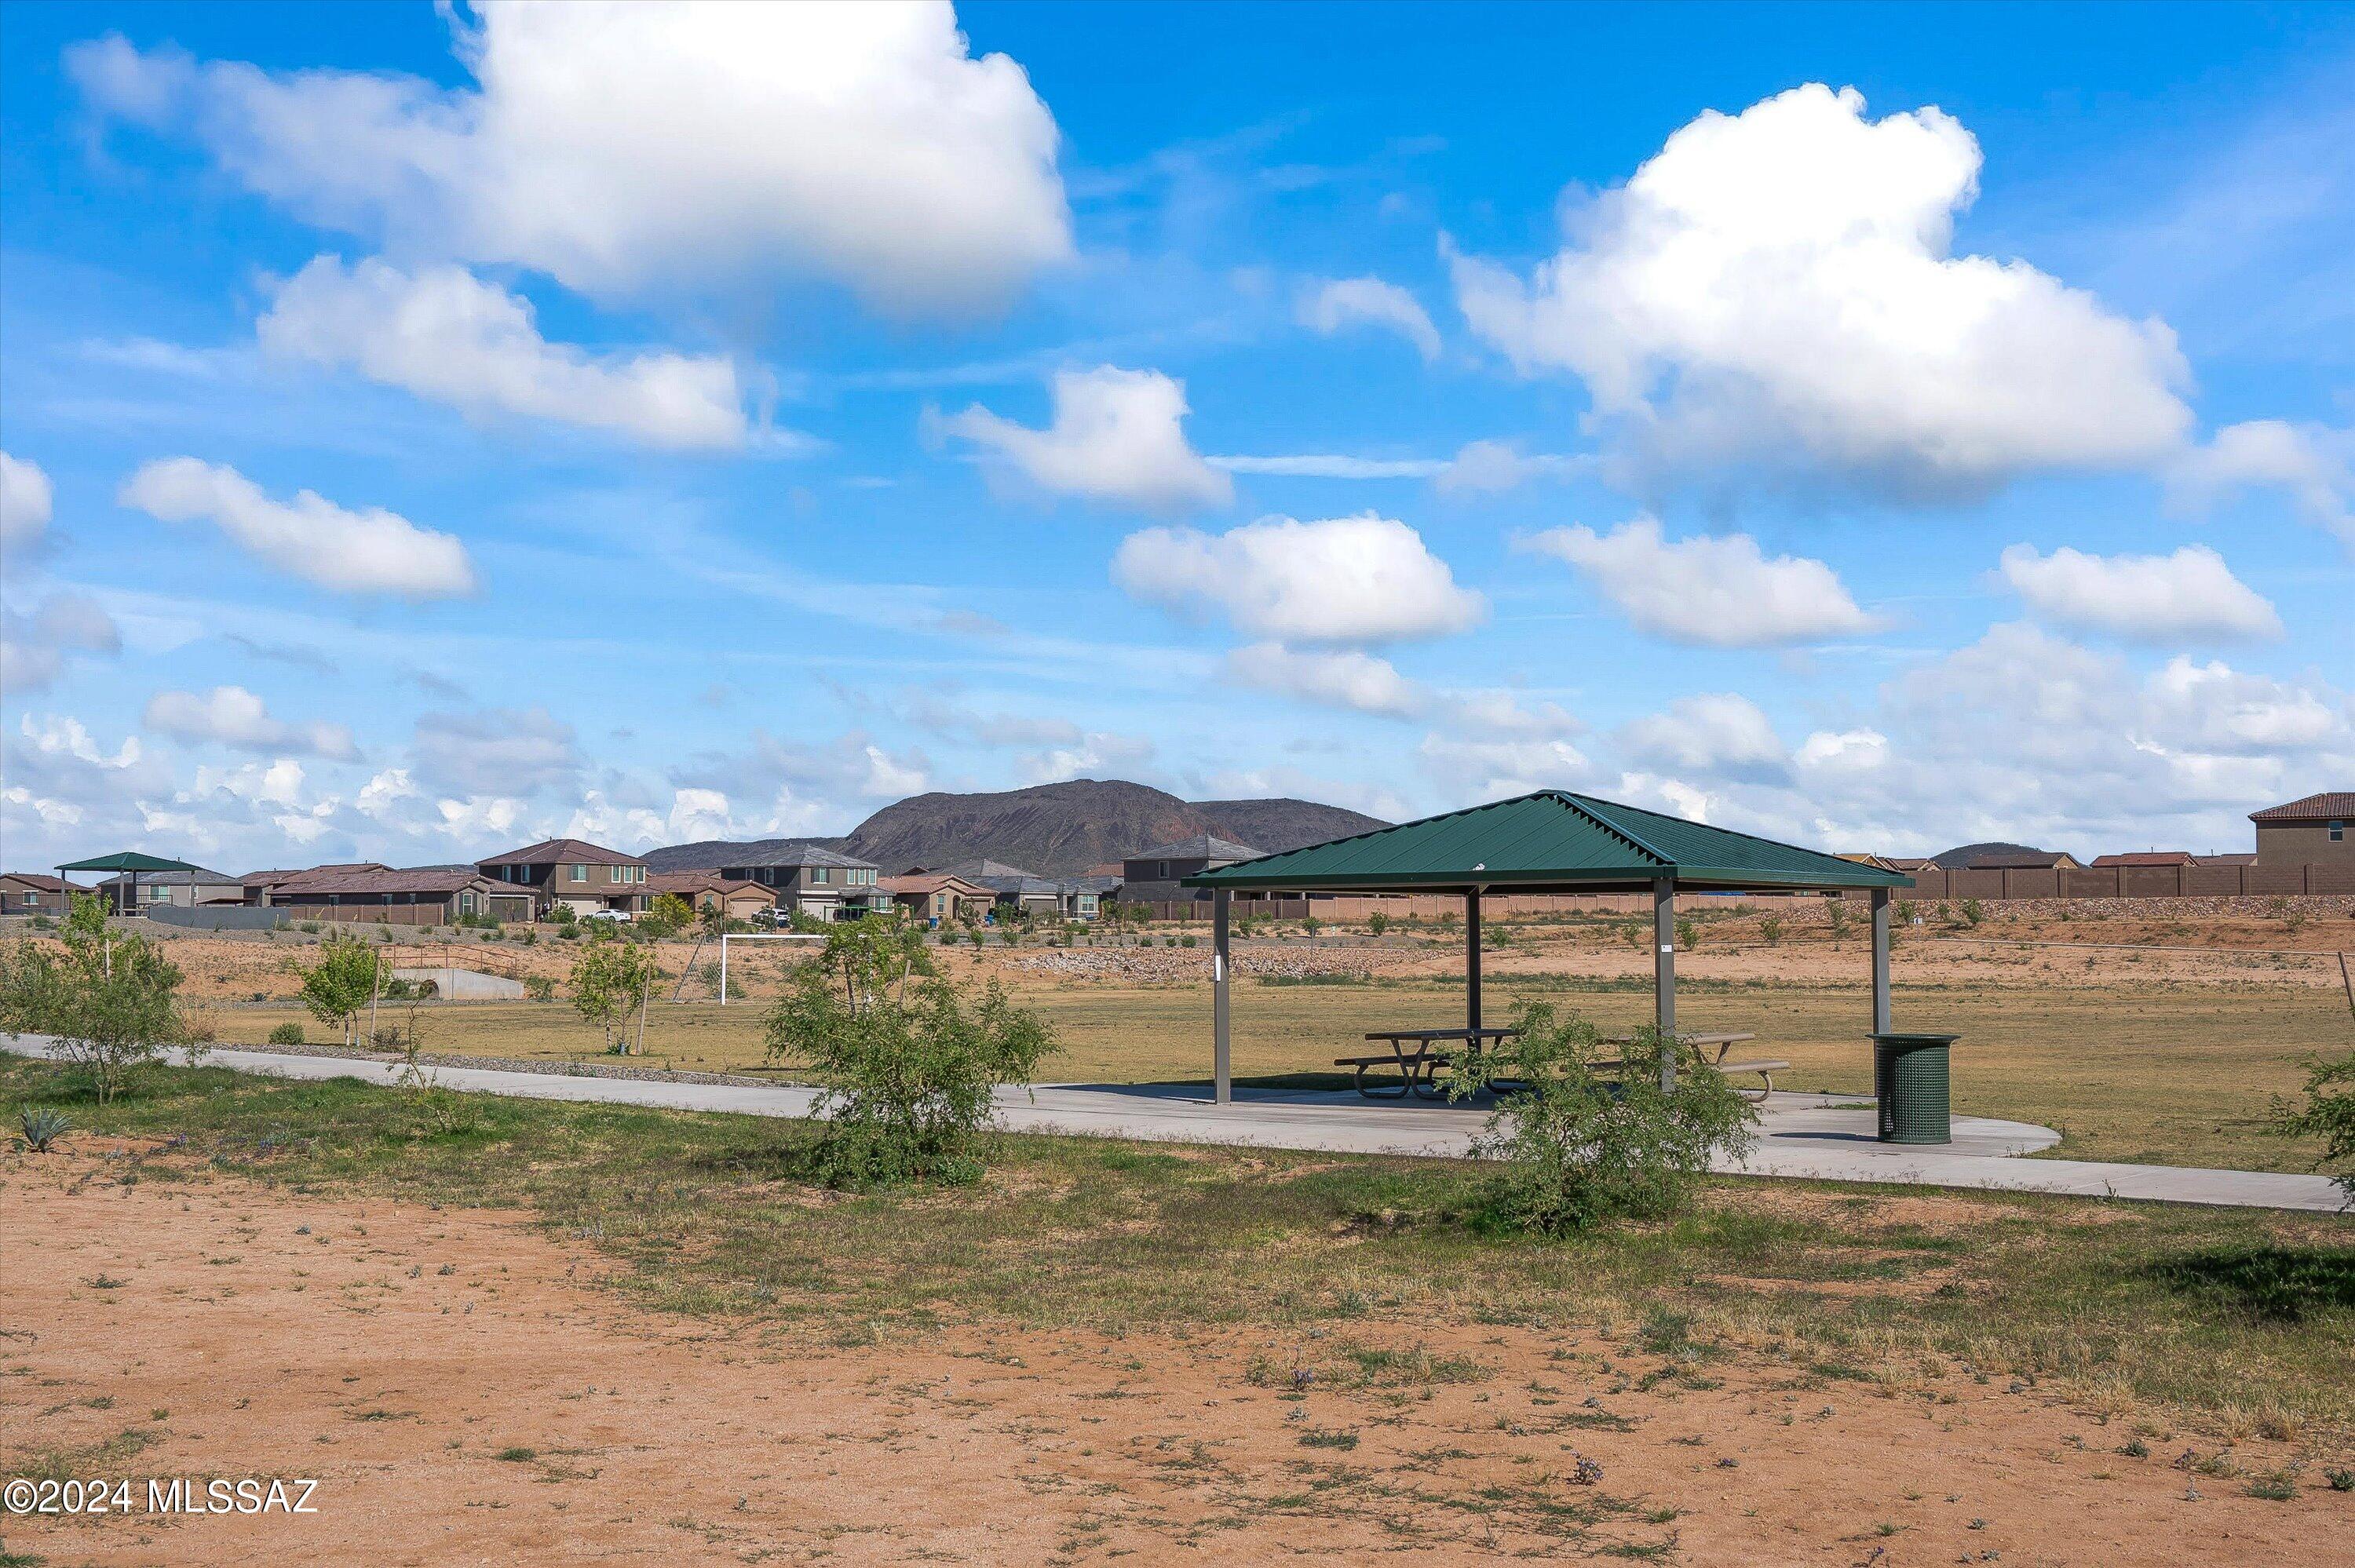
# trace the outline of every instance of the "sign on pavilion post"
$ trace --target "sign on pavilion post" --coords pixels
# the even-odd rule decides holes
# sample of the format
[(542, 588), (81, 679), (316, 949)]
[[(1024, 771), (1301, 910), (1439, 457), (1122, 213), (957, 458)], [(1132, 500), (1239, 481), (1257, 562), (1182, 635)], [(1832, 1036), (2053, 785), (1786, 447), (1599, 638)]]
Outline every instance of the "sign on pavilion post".
[(1661, 1042), (1660, 1083), (1663, 1093), (1674, 1090), (1677, 1057), (1672, 1045), (1676, 1035), (1674, 881), (1664, 878), (1654, 883), (1656, 967), (1656, 1027)]

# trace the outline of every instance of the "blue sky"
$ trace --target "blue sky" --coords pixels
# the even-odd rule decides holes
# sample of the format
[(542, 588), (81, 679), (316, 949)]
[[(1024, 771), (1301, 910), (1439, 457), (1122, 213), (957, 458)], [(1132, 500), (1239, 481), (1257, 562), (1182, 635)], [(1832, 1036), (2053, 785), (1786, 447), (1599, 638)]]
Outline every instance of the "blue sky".
[(632, 847), (690, 837), (835, 832), (911, 791), (1126, 776), (1194, 798), (1298, 793), (1400, 817), (1559, 784), (1829, 847), (1921, 851), (1996, 835), (2076, 849), (2247, 847), (2247, 810), (2354, 779), (2355, 8), (1036, 6), (689, 9), (350, 5), (295, 7), (18, 6), (0, 44), (0, 447), (7, 453), (0, 821), (12, 866), (134, 845), (223, 865), (461, 859), (558, 832)]

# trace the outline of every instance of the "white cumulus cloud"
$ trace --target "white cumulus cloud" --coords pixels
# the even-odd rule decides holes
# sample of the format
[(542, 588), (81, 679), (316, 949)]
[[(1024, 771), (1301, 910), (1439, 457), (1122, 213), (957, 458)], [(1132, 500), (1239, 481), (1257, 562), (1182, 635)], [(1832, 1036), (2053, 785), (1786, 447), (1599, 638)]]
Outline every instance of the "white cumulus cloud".
[(147, 704), (142, 723), (149, 729), (187, 741), (218, 744), (236, 749), (272, 754), (296, 753), (347, 761), (358, 756), (350, 730), (345, 726), (322, 722), (299, 725), (271, 716), (261, 697), (241, 687), (225, 684), (202, 694), (177, 690), (157, 691)]
[(1371, 326), (1395, 333), (1412, 344), (1426, 362), (1436, 359), (1442, 347), (1439, 334), (1421, 302), (1407, 290), (1371, 276), (1324, 281), (1304, 290), (1298, 307), (1298, 318), (1303, 324), (1328, 335), (1353, 326)]
[(1356, 651), (1295, 651), (1273, 642), (1261, 642), (1232, 650), (1226, 660), (1229, 674), (1241, 684), (1312, 702), (1383, 715), (1409, 717), (1423, 709), (1427, 695), (1383, 658)]
[(1193, 450), (1181, 426), (1188, 411), (1183, 383), (1156, 372), (1105, 367), (1059, 372), (1051, 383), (1053, 415), (1050, 427), (1039, 430), (1012, 422), (977, 405), (940, 420), (940, 428), (996, 453), (1041, 491), (1110, 505), (1167, 512), (1222, 504), (1232, 499), (1232, 481)]
[(1583, 525), (1549, 530), (1521, 541), (1522, 547), (1554, 556), (1579, 569), (1638, 627), (1678, 641), (1714, 647), (1761, 647), (1871, 632), (1883, 623), (1859, 608), (1830, 567), (1817, 559), (1789, 556), (1765, 557), (1753, 538), (1743, 535), (1668, 541), (1654, 518), (1639, 517), (1603, 535)]
[(46, 531), (53, 514), (53, 486), (48, 475), (37, 463), (0, 451), (0, 547), (16, 548), (37, 543)]
[(2162, 641), (2191, 637), (2272, 638), (2282, 635), (2283, 627), (2273, 606), (2235, 577), (2219, 554), (2202, 546), (2186, 546), (2169, 555), (2096, 556), (2063, 546), (2047, 556), (2026, 545), (2014, 545), (2000, 555), (2000, 577), (2039, 618), (2075, 630), (2105, 632), (2137, 641)]
[(2160, 323), (2132, 323), (2024, 261), (1951, 253), (1954, 220), (1976, 198), (1982, 153), (1968, 130), (1934, 107), (1870, 121), (1859, 93), (1809, 84), (1730, 116), (1710, 111), (1682, 128), (1623, 186), (1565, 214), (1565, 247), (1526, 278), (1487, 260), (1452, 256), (1458, 300), (1473, 329), (1525, 373), (1572, 371), (1656, 471), (1694, 464), (1759, 464), (1901, 493), (1971, 493), (2033, 471), (2137, 467), (2169, 456), (2182, 440), (2191, 416), (2176, 391), (2188, 376), (2172, 334)]
[(417, 77), (323, 69), (276, 73), (237, 61), (198, 64), (173, 49), (143, 54), (117, 36), (70, 50), (68, 68), (95, 103), (126, 119), (193, 132), (231, 175), (308, 220), (381, 240), (400, 253), (527, 266), (591, 295), (645, 294), (701, 286), (742, 291), (794, 272), (826, 275), (887, 310), (964, 312), (997, 305), (1039, 269), (1071, 254), (1070, 217), (1056, 162), (1060, 132), (1020, 66), (1002, 54), (973, 58), (950, 4), (537, 4), (486, 0), (457, 16), (455, 51), (474, 84), (448, 89)]
[(2243, 487), (2266, 486), (2286, 491), (2307, 520), (2334, 532), (2351, 548), (2355, 548), (2355, 432), (2265, 418), (2235, 424), (2218, 429), (2207, 444), (2187, 450), (2166, 471), (2171, 499), (2180, 509), (2205, 510)]
[(1735, 694), (1709, 694), (1676, 699), (1663, 712), (1640, 718), (1625, 726), (1619, 736), (1630, 758), (1654, 770), (1736, 779), (1777, 780), (1788, 775), (1790, 757), (1765, 714), (1749, 699)]
[(134, 473), (119, 493), (120, 503), (172, 524), (208, 519), (256, 559), (325, 588), (354, 594), (391, 594), (420, 600), (472, 594), (478, 586), (471, 558), (457, 537), (422, 528), (381, 507), (352, 512), (304, 489), (290, 502), (276, 501), (235, 469), (182, 457), (148, 462)]
[(1120, 546), (1112, 567), (1116, 583), (1135, 596), (1181, 608), (1206, 606), (1220, 610), (1247, 636), (1288, 643), (1376, 643), (1436, 636), (1470, 629), (1487, 609), (1481, 594), (1458, 587), (1446, 563), (1430, 552), (1418, 532), (1401, 522), (1369, 514), (1309, 523), (1284, 517), (1265, 518), (1217, 535), (1184, 528), (1153, 528), (1132, 535)]
[(530, 302), (453, 264), (404, 271), (373, 259), (348, 268), (340, 258), (321, 255), (283, 284), (256, 326), (261, 344), (271, 355), (355, 368), (368, 378), (456, 407), (474, 417), (510, 414), (619, 432), (654, 446), (683, 449), (739, 447), (748, 436), (737, 369), (726, 356), (689, 356), (666, 351), (598, 355), (542, 337)]

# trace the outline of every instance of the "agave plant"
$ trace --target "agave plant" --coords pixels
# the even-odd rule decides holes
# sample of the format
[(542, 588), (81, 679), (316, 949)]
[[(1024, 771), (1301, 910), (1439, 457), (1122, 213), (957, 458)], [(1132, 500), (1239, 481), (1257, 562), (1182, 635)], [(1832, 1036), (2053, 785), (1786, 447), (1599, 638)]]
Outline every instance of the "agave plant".
[(48, 1153), (56, 1139), (69, 1128), (70, 1123), (64, 1114), (52, 1108), (26, 1107), (20, 1109), (19, 1122), (22, 1135), (28, 1150), (34, 1153)]

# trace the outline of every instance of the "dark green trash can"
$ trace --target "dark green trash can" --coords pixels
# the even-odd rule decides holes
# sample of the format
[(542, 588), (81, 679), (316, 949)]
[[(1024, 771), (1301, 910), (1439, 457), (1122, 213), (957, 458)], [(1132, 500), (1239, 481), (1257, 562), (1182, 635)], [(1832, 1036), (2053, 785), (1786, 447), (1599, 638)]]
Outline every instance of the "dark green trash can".
[(1912, 1145), (1950, 1143), (1949, 1049), (1959, 1035), (1891, 1033), (1873, 1034), (1879, 1141)]

